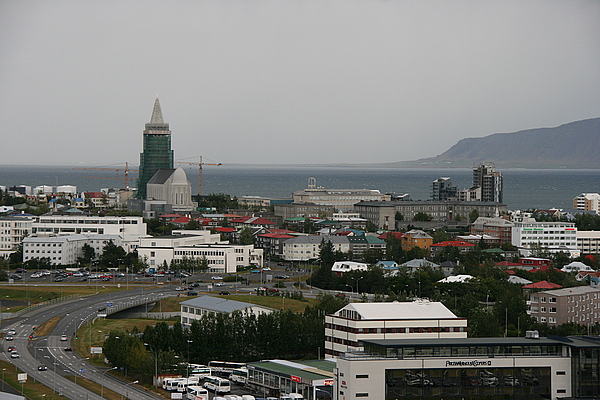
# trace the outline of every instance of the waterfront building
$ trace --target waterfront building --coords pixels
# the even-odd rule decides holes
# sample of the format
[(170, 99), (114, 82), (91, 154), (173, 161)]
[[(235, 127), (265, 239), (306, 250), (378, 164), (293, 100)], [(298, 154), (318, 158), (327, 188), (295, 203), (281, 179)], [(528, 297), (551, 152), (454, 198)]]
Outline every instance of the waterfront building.
[(78, 258), (83, 256), (83, 248), (86, 244), (94, 249), (96, 256), (101, 256), (104, 247), (108, 242), (112, 242), (118, 247), (123, 245), (121, 236), (117, 235), (97, 234), (70, 234), (72, 235), (52, 236), (30, 236), (23, 239), (23, 262), (35, 259), (47, 259), (51, 265), (72, 265), (77, 264)]
[(8, 259), (12, 253), (16, 252), (21, 244), (23, 239), (29, 235), (32, 231), (32, 225), (35, 218), (27, 216), (12, 215), (8, 216), (4, 216), (0, 217), (0, 259)]
[(380, 229), (395, 229), (396, 222), (395, 217), (398, 212), (404, 217), (404, 221), (412, 221), (417, 213), (424, 213), (430, 216), (434, 222), (441, 222), (448, 223), (453, 221), (464, 220), (468, 218), (469, 214), (473, 211), (477, 211), (480, 216), (496, 217), (507, 212), (506, 205), (497, 203), (469, 201), (364, 201), (354, 205), (354, 211), (373, 223)]
[(457, 187), (452, 185), (452, 181), (450, 177), (441, 177), (436, 180), (432, 182), (431, 200), (436, 201), (455, 200), (457, 197)]
[(600, 215), (600, 193), (581, 193), (573, 199), (573, 209), (578, 210), (589, 211), (593, 211)]
[(354, 204), (363, 201), (391, 201), (391, 194), (382, 194), (379, 190), (359, 189), (326, 189), (322, 187), (317, 187), (315, 178), (311, 177), (309, 180), (308, 188), (300, 191), (293, 192), (293, 203), (310, 203), (320, 205), (332, 206), (336, 211), (349, 212), (354, 210)]
[(332, 217), (335, 211), (334, 207), (330, 205), (321, 205), (310, 203), (301, 203), (293, 202), (295, 203), (283, 204), (274, 204), (274, 211), (275, 215), (280, 217), (284, 220), (295, 218), (321, 218), (323, 219)]
[(600, 384), (596, 373), (600, 368), (600, 342), (597, 337), (586, 336), (552, 337), (539, 337), (536, 330), (527, 333), (526, 337), (486, 338), (397, 339), (365, 340), (361, 343), (365, 351), (343, 353), (338, 357), (335, 381), (336, 400), (357, 400), (366, 399), (395, 400), (400, 398), (457, 400), (466, 399), (529, 399), (594, 398), (600, 396)]
[(325, 316), (325, 354), (337, 357), (344, 353), (363, 350), (361, 342), (365, 340), (434, 338), (438, 339), (449, 338), (467, 338), (467, 320), (456, 316), (440, 302), (432, 302), (424, 300), (408, 302), (350, 303), (334, 313)]
[(164, 122), (160, 103), (158, 98), (156, 98), (151, 117), (150, 122), (145, 125), (145, 129), (143, 133), (143, 151), (140, 155), (140, 160), (139, 175), (137, 183), (138, 192), (137, 199), (146, 199), (147, 195), (147, 184), (159, 169), (173, 169), (174, 157), (174, 153), (171, 147), (171, 132), (169, 129), (169, 124)]
[(479, 196), (476, 200), (487, 202), (494, 202), (503, 203), (503, 185), (502, 174), (496, 171), (494, 163), (481, 163), (473, 168), (473, 188), (480, 188)]

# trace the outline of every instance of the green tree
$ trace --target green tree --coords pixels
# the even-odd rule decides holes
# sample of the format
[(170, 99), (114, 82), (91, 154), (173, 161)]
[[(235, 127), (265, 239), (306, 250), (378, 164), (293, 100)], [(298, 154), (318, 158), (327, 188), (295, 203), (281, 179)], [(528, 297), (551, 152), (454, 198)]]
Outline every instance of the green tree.
[(126, 253), (124, 249), (120, 246), (115, 245), (113, 241), (107, 241), (103, 247), (103, 252), (99, 260), (100, 265), (106, 268), (117, 268), (120, 264), (121, 260), (125, 259)]
[(479, 218), (479, 211), (478, 213), (477, 209), (473, 209), (469, 214), (469, 222), (472, 223)]
[(404, 217), (403, 214), (398, 211), (396, 211), (395, 216), (395, 221), (404, 221)]
[(255, 242), (255, 238), (252, 232), (251, 228), (246, 226), (247, 227), (242, 228), (242, 229), (239, 234), (239, 243), (243, 245), (247, 245), (254, 244)]
[(432, 217), (428, 214), (424, 212), (418, 212), (414, 215), (413, 220), (414, 221), (421, 221), (423, 222), (432, 220)]
[(334, 262), (336, 258), (335, 255), (334, 247), (332, 242), (324, 239), (323, 237), (319, 246), (319, 258), (323, 266), (324, 265), (331, 266)]
[(196, 230), (200, 229), (200, 224), (196, 218), (191, 218), (189, 222), (186, 225), (184, 229), (187, 230)]

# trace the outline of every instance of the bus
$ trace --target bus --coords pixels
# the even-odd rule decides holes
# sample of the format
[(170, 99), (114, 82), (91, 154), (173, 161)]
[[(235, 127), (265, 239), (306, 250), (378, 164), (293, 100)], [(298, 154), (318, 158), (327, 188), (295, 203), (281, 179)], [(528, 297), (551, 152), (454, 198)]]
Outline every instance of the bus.
[(175, 378), (173, 379), (167, 379), (163, 380), (163, 386), (162, 384), (163, 389), (164, 389), (168, 391), (176, 391), (177, 389), (177, 385), (181, 382), (187, 381), (187, 379), (185, 378)]
[(248, 370), (245, 366), (241, 368), (237, 368), (232, 370), (232, 372), (229, 377), (230, 382), (238, 383), (244, 385), (246, 384), (248, 376)]
[(185, 379), (185, 378), (177, 383), (176, 391), (182, 393), (186, 392), (186, 388), (190, 385), (198, 385), (199, 383), (200, 378), (196, 376), (190, 376), (189, 378)]
[(229, 376), (235, 368), (236, 369), (246, 367), (245, 363), (234, 362), (224, 361), (209, 361), (208, 366), (215, 375)]
[(215, 392), (216, 393), (229, 393), (231, 389), (230, 381), (226, 379), (214, 376), (209, 376), (204, 379), (205, 382), (203, 386), (207, 389)]
[(209, 400), (209, 394), (207, 389), (202, 386), (195, 385), (191, 385), (186, 388), (187, 399), (190, 400)]
[(189, 367), (189, 372), (190, 376), (194, 376), (199, 378), (201, 379), (207, 376), (212, 376), (210, 367), (204, 365), (194, 364), (190, 364)]

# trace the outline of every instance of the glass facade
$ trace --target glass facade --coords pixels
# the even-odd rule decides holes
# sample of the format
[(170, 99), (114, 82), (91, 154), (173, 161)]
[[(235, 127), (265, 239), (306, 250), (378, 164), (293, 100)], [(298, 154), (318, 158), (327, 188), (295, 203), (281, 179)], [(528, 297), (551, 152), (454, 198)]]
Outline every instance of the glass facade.
[(551, 371), (549, 367), (537, 368), (470, 368), (460, 369), (429, 369), (411, 370), (389, 369), (385, 371), (386, 393), (385, 400), (394, 400), (400, 397), (404, 398), (427, 399), (461, 399), (465, 398), (474, 399), (532, 399), (549, 398), (551, 391)]
[(146, 199), (147, 193), (147, 183), (159, 169), (172, 169), (174, 162), (174, 153), (171, 149), (171, 133), (169, 129), (169, 125), (164, 123), (152, 123), (147, 124), (143, 136), (143, 153), (140, 154), (140, 161), (139, 176), (137, 184), (137, 199)]

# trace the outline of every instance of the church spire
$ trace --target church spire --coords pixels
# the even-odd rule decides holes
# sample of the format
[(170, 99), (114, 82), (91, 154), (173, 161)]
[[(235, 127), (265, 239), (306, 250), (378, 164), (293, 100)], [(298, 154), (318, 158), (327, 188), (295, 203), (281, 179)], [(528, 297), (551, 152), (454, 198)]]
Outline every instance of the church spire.
[(155, 101), (151, 118), (150, 123), (151, 124), (164, 124), (162, 112), (160, 104), (158, 97), (157, 97)]

